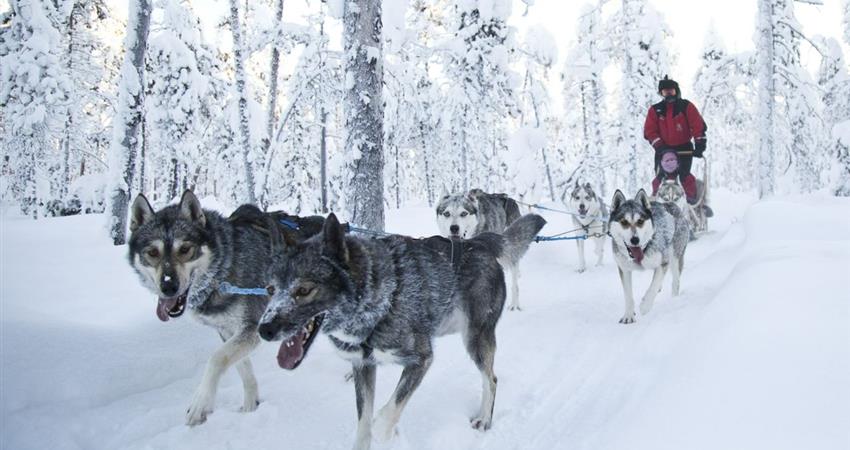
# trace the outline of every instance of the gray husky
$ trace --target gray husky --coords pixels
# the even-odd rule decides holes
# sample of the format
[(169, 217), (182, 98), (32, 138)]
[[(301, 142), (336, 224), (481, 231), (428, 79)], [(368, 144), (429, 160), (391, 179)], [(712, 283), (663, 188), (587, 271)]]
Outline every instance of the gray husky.
[(679, 294), (681, 272), (684, 264), (684, 255), (689, 237), (689, 227), (686, 219), (675, 204), (651, 202), (642, 188), (633, 200), (626, 200), (622, 192), (617, 189), (612, 202), (612, 210), (609, 222), (614, 258), (617, 263), (625, 295), (625, 313), (619, 322), (624, 324), (633, 323), (635, 319), (634, 303), (632, 287), (632, 270), (654, 270), (652, 281), (640, 304), (641, 313), (646, 314), (651, 310), (655, 298), (660, 289), (665, 274), (669, 266), (672, 270), (672, 291), (674, 296)]
[[(218, 383), (225, 370), (235, 363), (244, 387), (243, 411), (254, 411), (258, 405), (258, 390), (249, 355), (258, 344), (257, 325), (269, 301), (269, 296), (248, 297), (221, 292), (218, 288), (223, 281), (238, 287), (258, 288), (268, 286), (268, 269), (272, 261), (272, 239), (282, 233), (290, 240), (301, 240), (320, 231), (323, 221), (321, 217), (301, 218), (280, 213), (264, 213), (251, 205), (242, 205), (227, 220), (215, 211), (203, 210), (193, 192), (185, 191), (179, 205), (170, 205), (155, 213), (145, 197), (140, 193), (132, 204), (128, 259), (145, 286), (159, 297), (155, 313), (162, 322), (181, 316), (188, 306), (199, 321), (215, 328), (224, 343), (209, 359), (201, 382), (187, 411), (186, 423), (193, 426), (202, 423), (213, 409)], [(278, 221), (290, 223), (292, 228), (279, 229)]]
[[(572, 217), (574, 225), (581, 228), (585, 235), (591, 236), (595, 244), (595, 251), (597, 258), (596, 265), (601, 266), (603, 261), (605, 237), (607, 230), (607, 209), (601, 199), (597, 196), (590, 183), (580, 184), (577, 180), (571, 192), (564, 202), (568, 208), (578, 214)], [(586, 265), (584, 253), (585, 240), (579, 239), (577, 243), (579, 258), (579, 267), (577, 271), (580, 273), (586, 271)]]
[(347, 235), (333, 213), (326, 219), (322, 234), (295, 246), (281, 261), (274, 264), (274, 295), (260, 323), (259, 334), (265, 340), (282, 340), (277, 359), (281, 368), (294, 369), (301, 363), (319, 331), (324, 332), (341, 355), (353, 363), (358, 421), (355, 449), (367, 449), (371, 445), (376, 363), (395, 363), (405, 367), (391, 400), (380, 411), (375, 421), (376, 437), (386, 440), (392, 437), (401, 412), (426, 373), (433, 359), (432, 347), (435, 336), (460, 332), (467, 350), (483, 376), (483, 393), (479, 414), (470, 421), (473, 428), (487, 430), (491, 424), (497, 379), (492, 368), (496, 346), (495, 329), (505, 302), (504, 274), (497, 260), (507, 252), (523, 253), (546, 222), (541, 216), (530, 214), (514, 222), (503, 234), (483, 233), (469, 240), (451, 240), (437, 236), (419, 240), (398, 235), (375, 239)]
[[(442, 236), (449, 238), (469, 239), (485, 232), (501, 233), (511, 224), (521, 216), (517, 202), (504, 194), (488, 194), (479, 189), (472, 189), (467, 193), (444, 195), (436, 209), (438, 227)], [(511, 304), (509, 310), (520, 310), (518, 280), (520, 276), (519, 267), (519, 260), (522, 255), (512, 254), (505, 254), (500, 259), (503, 268), (510, 273), (512, 279), (511, 286)]]

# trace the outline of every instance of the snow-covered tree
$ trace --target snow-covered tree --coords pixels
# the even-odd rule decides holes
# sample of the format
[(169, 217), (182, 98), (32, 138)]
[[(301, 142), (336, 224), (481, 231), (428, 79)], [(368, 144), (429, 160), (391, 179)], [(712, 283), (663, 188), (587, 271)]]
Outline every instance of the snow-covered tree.
[(694, 84), (694, 96), (701, 103), (701, 112), (710, 128), (710, 154), (713, 170), (711, 181), (715, 184), (740, 191), (753, 189), (756, 179), (748, 168), (753, 167), (756, 161), (755, 144), (752, 128), (754, 106), (750, 100), (749, 89), (751, 69), (749, 62), (749, 55), (729, 55), (720, 39), (720, 35), (712, 25), (706, 34), (702, 55), (702, 63), (697, 73)]
[(565, 153), (562, 158), (566, 171), (559, 181), (558, 192), (561, 196), (577, 177), (590, 177), (603, 183), (597, 188), (605, 192), (605, 168), (609, 166), (607, 159), (609, 158), (607, 140), (603, 131), (607, 109), (602, 74), (608, 62), (611, 43), (602, 20), (602, 1), (598, 5), (586, 5), (578, 17), (577, 39), (566, 59), (562, 80), (564, 85), (563, 140), (559, 144)]
[(818, 40), (823, 53), (818, 74), (818, 86), (823, 95), (824, 112), (825, 138), (828, 154), (833, 155), (832, 161), (837, 161), (837, 178), (834, 182), (834, 191), (836, 195), (845, 196), (850, 196), (850, 144), (844, 135), (850, 135), (850, 105), (847, 101), (850, 96), (850, 77), (841, 47), (838, 41), (833, 38), (822, 38)]
[(248, 107), (249, 98), (248, 85), (245, 72), (246, 47), (243, 38), (239, 4), (239, 0), (230, 0), (230, 25), (233, 41), (233, 53), (235, 80), (235, 88), (238, 101), (238, 114), (239, 122), (238, 129), (240, 150), (244, 173), (245, 188), (244, 201), (248, 203), (256, 203), (254, 172), (252, 165), (254, 151), (251, 138), (250, 121), (250, 113)]
[(150, 0), (131, 0), (128, 9), (129, 15), (125, 40), (125, 56), (121, 71), (118, 103), (113, 126), (114, 134), (110, 155), (110, 185), (111, 221), (110, 234), (115, 245), (123, 245), (126, 240), (128, 206), (131, 194), (139, 145), (139, 129), (141, 124), (144, 104), (144, 62), (150, 25), (151, 5)]
[(48, 16), (48, 10), (41, 0), (12, 0), (11, 28), (3, 33), (3, 47), (0, 53), (0, 104), (4, 111), (4, 157), (17, 175), (12, 183), (12, 193), (24, 212), (35, 218), (46, 213), (47, 204), (61, 195), (50, 182), (53, 174), (62, 172), (58, 150), (71, 84), (61, 60), (62, 45), (60, 32)]
[(514, 90), (519, 84), (520, 79), (510, 68), (510, 58), (514, 51), (514, 29), (506, 24), (511, 12), (511, 2), (507, 0), (486, 1), (476, 0), (457, 0), (445, 19), (454, 38), (444, 45), (447, 51), (441, 53), (449, 82), (442, 95), (445, 100), (442, 123), (448, 135), (445, 140), (459, 160), (454, 166), (459, 168), (449, 179), (453, 181), (452, 190), (480, 187), (487, 191), (503, 189), (505, 178), (504, 159), (499, 157), (507, 142), (505, 118), (519, 116)]
[(618, 185), (625, 186), (628, 191), (633, 192), (653, 176), (653, 153), (643, 138), (643, 125), (649, 107), (658, 101), (657, 88), (657, 81), (670, 71), (672, 60), (666, 41), (671, 34), (660, 14), (644, 0), (622, 0), (622, 7), (609, 21), (609, 30), (615, 30), (615, 47), (612, 55), (620, 64), (622, 71), (619, 98), (619, 107), (614, 122), (619, 127), (620, 139), (618, 147), (620, 153), (619, 157), (627, 162), (627, 174), (617, 173)]
[(509, 140), (506, 161), (508, 168), (506, 189), (525, 202), (534, 203), (538, 202), (545, 192), (552, 199), (556, 199), (555, 187), (552, 175), (553, 169), (551, 162), (551, 146), (547, 144), (551, 113), (549, 105), (551, 101), (546, 84), (549, 71), (557, 59), (557, 50), (554, 38), (543, 29), (531, 29), (527, 34), (520, 47), (524, 56), (523, 60), (525, 75), (522, 88), (518, 90), (521, 113), (520, 127)]
[(384, 205), (383, 170), (384, 162), (383, 129), (384, 115), (382, 95), (383, 75), (381, 1), (357, 0), (346, 2), (343, 15), (344, 29), (344, 69), (345, 151), (349, 158), (353, 169), (352, 178), (347, 194), (346, 206), (350, 210), (352, 221), (369, 229), (382, 231), (384, 227)]
[(818, 186), (824, 161), (818, 156), (822, 150), (823, 125), (821, 100), (813, 81), (800, 62), (800, 47), (802, 39), (808, 41), (794, 15), (793, 0), (759, 0), (757, 36), (759, 120), (760, 144), (759, 153), (759, 197), (772, 196), (776, 189), (777, 158), (782, 157), (787, 163), (783, 165), (783, 174), (793, 167), (797, 185), (804, 190), (811, 190)]

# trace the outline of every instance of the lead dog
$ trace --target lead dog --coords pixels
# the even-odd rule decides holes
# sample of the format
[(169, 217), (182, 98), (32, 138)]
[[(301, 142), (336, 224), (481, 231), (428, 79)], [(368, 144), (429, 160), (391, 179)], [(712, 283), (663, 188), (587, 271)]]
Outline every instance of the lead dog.
[(483, 384), (482, 402), (478, 415), (471, 420), (472, 428), (486, 430), (491, 426), (497, 380), (493, 368), (496, 345), (495, 329), (505, 302), (504, 274), (497, 259), (507, 252), (523, 253), (546, 222), (541, 216), (530, 214), (517, 220), (500, 235), (487, 232), (468, 240), (450, 240), (438, 236), (422, 239), (395, 236), (373, 239), (347, 235), (333, 213), (326, 220), (322, 234), (297, 245), (281, 262), (274, 264), (274, 296), (260, 322), (259, 333), (265, 340), (282, 340), (277, 359), (281, 368), (294, 369), (301, 363), (319, 332), (326, 334), (341, 355), (352, 362), (354, 375), (358, 421), (355, 449), (368, 449), (371, 443), (376, 363), (395, 363), (405, 367), (391, 400), (379, 412), (375, 424), (378, 437), (386, 440), (391, 437), (404, 407), (422, 380), (433, 359), (432, 346), (435, 337), (460, 331), (468, 353), (482, 374)]
[(679, 294), (681, 272), (683, 268), (685, 252), (689, 236), (688, 222), (675, 204), (651, 202), (642, 188), (633, 200), (626, 200), (622, 192), (617, 189), (612, 202), (612, 210), (609, 222), (614, 258), (617, 264), (625, 296), (625, 312), (619, 323), (626, 324), (633, 323), (635, 319), (632, 279), (632, 271), (653, 270), (652, 282), (643, 297), (640, 306), (641, 313), (646, 314), (651, 310), (656, 296), (660, 289), (668, 267), (672, 268), (672, 291), (674, 296)]
[[(155, 213), (144, 195), (137, 196), (131, 208), (129, 261), (145, 286), (158, 297), (156, 312), (158, 318), (163, 321), (181, 316), (188, 306), (197, 320), (216, 329), (224, 344), (209, 359), (202, 379), (186, 413), (186, 425), (196, 425), (204, 422), (213, 409), (218, 383), (225, 370), (235, 364), (244, 388), (243, 412), (254, 411), (259, 403), (257, 384), (248, 356), (258, 344), (257, 326), (269, 300), (268, 296), (248, 297), (221, 292), (218, 288), (224, 281), (238, 287), (264, 287), (269, 284), (267, 276), (272, 257), (270, 229), (283, 234), (291, 241), (300, 241), (320, 231), (323, 221), (321, 217), (301, 218), (280, 213), (264, 213), (251, 205), (242, 205), (227, 220), (216, 212), (203, 209), (192, 191), (185, 191), (179, 205), (170, 205)], [(278, 221), (289, 223), (291, 228), (279, 226)]]

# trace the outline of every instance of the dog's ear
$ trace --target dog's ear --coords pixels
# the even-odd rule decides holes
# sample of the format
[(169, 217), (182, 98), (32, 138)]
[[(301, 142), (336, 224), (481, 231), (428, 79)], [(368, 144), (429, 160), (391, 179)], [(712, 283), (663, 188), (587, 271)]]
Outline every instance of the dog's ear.
[(636, 195), (635, 198), (636, 201), (640, 202), (643, 207), (647, 209), (651, 209), (651, 206), (649, 198), (644, 190), (645, 189), (640, 189)]
[(623, 193), (618, 189), (617, 189), (613, 197), (611, 206), (612, 210), (617, 210), (624, 201), (625, 203), (625, 197)]
[(146, 197), (142, 194), (138, 194), (133, 203), (131, 208), (130, 231), (133, 232), (143, 225), (145, 223), (153, 219), (155, 214)]
[(345, 230), (338, 220), (334, 213), (330, 213), (325, 221), (323, 229), (323, 242), (324, 244), (322, 254), (342, 263), (348, 263), (348, 250), (345, 241)]
[(188, 220), (197, 222), (202, 226), (206, 226), (206, 218), (199, 201), (195, 195), (193, 194), (191, 190), (186, 190), (183, 195), (180, 202), (180, 213), (181, 217)]

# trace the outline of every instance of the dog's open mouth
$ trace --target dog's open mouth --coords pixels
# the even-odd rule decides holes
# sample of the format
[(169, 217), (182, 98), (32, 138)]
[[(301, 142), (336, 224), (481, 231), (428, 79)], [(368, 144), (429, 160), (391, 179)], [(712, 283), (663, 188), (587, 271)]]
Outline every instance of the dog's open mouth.
[(159, 297), (156, 314), (159, 319), (164, 322), (169, 320), (169, 318), (175, 318), (180, 316), (185, 312), (186, 306), (187, 295), (184, 294), (179, 296), (167, 298)]
[(583, 218), (583, 217), (587, 215), (588, 210), (586, 208), (582, 207), (580, 207), (578, 211), (580, 216)]
[(292, 370), (298, 367), (305, 357), (307, 352), (313, 341), (318, 334), (325, 314), (321, 313), (308, 321), (297, 334), (288, 340), (282, 342), (277, 357), (278, 363), (280, 367), (288, 370)]
[(627, 246), (628, 251), (630, 256), (637, 264), (641, 264), (642, 260), (644, 257), (644, 253), (642, 248), (638, 246)]

